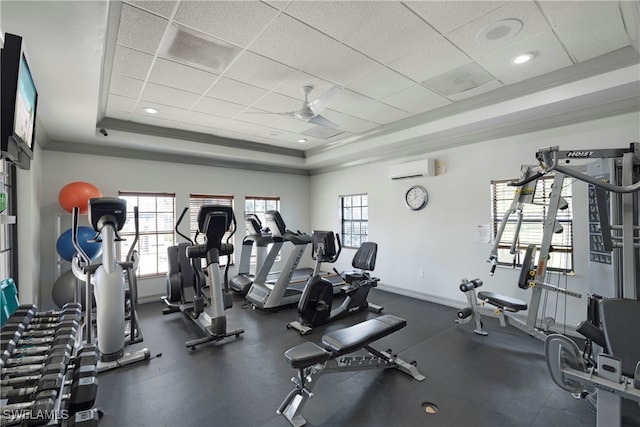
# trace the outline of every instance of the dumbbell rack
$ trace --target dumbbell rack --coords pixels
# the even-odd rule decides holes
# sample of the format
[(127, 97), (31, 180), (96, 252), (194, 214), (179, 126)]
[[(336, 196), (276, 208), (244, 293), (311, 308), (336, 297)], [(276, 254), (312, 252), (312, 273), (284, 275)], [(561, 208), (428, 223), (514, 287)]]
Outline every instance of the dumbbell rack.
[(80, 324), (82, 313), (81, 305), (77, 303), (68, 303), (59, 311), (38, 312), (35, 305), (20, 305), (1, 328), (1, 342), (0, 379), (1, 383), (0, 402), (0, 426), (33, 426), (47, 425), (92, 427), (98, 425), (100, 411), (94, 407), (98, 387), (97, 376), (98, 355), (94, 346), (77, 347), (82, 341)]

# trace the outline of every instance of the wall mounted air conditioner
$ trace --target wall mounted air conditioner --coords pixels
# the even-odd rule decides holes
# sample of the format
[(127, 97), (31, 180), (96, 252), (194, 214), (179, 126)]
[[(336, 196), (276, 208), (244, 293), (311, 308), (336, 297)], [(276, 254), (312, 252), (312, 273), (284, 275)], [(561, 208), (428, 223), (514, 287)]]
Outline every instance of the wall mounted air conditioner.
[(389, 173), (389, 177), (393, 180), (424, 176), (435, 176), (435, 159), (424, 159), (422, 160), (394, 165), (390, 166), (388, 171)]

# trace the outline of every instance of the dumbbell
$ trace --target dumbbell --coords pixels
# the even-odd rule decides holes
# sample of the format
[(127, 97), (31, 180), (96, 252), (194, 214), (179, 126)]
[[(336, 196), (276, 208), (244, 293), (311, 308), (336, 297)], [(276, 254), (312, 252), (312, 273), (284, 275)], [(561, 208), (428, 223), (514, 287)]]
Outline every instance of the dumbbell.
[(68, 319), (54, 324), (49, 328), (43, 328), (29, 329), (27, 325), (20, 324), (15, 330), (3, 330), (0, 334), (0, 339), (3, 341), (12, 339), (17, 334), (19, 338), (45, 338), (56, 334), (58, 330), (65, 328), (79, 327), (79, 319)]
[(6, 368), (3, 367), (1, 371), (3, 375), (8, 374), (10, 375), (21, 367), (29, 365), (55, 365), (59, 363), (63, 363), (66, 365), (70, 362), (71, 352), (66, 345), (63, 349), (53, 348), (47, 355), (21, 357), (14, 359), (12, 358), (7, 360), (5, 364)]
[(78, 323), (74, 321), (56, 330), (54, 336), (30, 338), (31, 337), (21, 338), (21, 334), (15, 333), (12, 339), (2, 341), (2, 352), (1, 359), (3, 367), (10, 358), (15, 358), (20, 355), (36, 354), (40, 354), (44, 352), (48, 352), (51, 347), (55, 347), (59, 345), (69, 344), (73, 348), (76, 338), (76, 334), (78, 327)]
[(81, 308), (78, 306), (70, 306), (55, 315), (45, 315), (38, 317), (30, 310), (14, 312), (3, 327), (3, 330), (15, 329), (21, 325), (26, 328), (37, 329), (49, 328), (51, 324), (55, 324), (65, 320), (74, 319), (79, 320), (81, 317)]
[(52, 374), (41, 377), (36, 385), (27, 387), (3, 389), (0, 393), (2, 399), (6, 399), (7, 405), (3, 405), (3, 410), (12, 411), (23, 409), (25, 404), (30, 407), (34, 402), (51, 399), (55, 401), (59, 392), (63, 386), (70, 386), (70, 393), (61, 395), (61, 400), (66, 402), (68, 410), (73, 413), (91, 408), (95, 402), (98, 384), (96, 375), (90, 376), (86, 376), (74, 375), (72, 380), (65, 380), (63, 374)]
[[(9, 368), (5, 368), (1, 370), (2, 377), (9, 381), (19, 382), (21, 378), (32, 376), (39, 376), (59, 372), (64, 373), (67, 369), (70, 360), (53, 355), (46, 361), (39, 364), (30, 364), (17, 366)], [(95, 346), (86, 346), (80, 350), (73, 360), (73, 367), (79, 367), (95, 365), (97, 364), (99, 357), (95, 350)]]

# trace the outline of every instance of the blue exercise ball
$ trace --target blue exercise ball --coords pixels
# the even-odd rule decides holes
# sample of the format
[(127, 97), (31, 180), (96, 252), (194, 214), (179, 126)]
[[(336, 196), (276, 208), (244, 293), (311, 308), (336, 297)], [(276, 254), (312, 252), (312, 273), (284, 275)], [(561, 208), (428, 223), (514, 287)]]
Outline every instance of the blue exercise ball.
[[(101, 243), (90, 242), (95, 236), (96, 234), (92, 228), (84, 226), (80, 226), (78, 229), (78, 242), (80, 246), (91, 260), (92, 261), (96, 259), (102, 253)], [(68, 229), (59, 236), (56, 243), (56, 249), (60, 257), (67, 261), (71, 262), (73, 255), (77, 253), (72, 242), (72, 230)]]

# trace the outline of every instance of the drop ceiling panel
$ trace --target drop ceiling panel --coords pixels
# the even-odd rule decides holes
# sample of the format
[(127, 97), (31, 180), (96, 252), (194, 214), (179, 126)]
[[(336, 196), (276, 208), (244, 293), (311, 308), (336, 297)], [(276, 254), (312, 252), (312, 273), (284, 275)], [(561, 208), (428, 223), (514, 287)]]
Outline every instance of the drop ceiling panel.
[(170, 17), (177, 2), (175, 1), (164, 0), (160, 1), (155, 0), (147, 1), (140, 1), (128, 0), (124, 2), (149, 11), (166, 18)]
[(351, 84), (348, 88), (354, 91), (365, 95), (374, 99), (380, 99), (407, 88), (415, 84), (415, 82), (400, 74), (382, 65), (378, 70)]
[(190, 111), (183, 119), (184, 123), (211, 128), (219, 128), (223, 127), (228, 126), (229, 118), (217, 116), (200, 112), (194, 111)]
[(124, 96), (131, 98), (138, 98), (142, 89), (144, 82), (143, 80), (136, 79), (121, 75), (113, 74), (111, 78), (109, 89), (109, 93)]
[[(165, 105), (160, 104), (148, 101), (138, 103), (135, 113), (138, 115), (146, 117), (152, 117), (158, 119), (166, 120), (179, 121), (184, 117), (188, 110), (182, 108), (172, 107)], [(144, 112), (142, 109), (147, 107), (155, 108), (158, 112), (152, 115)]]
[(453, 101), (458, 101), (470, 98), (474, 96), (492, 91), (492, 90), (500, 88), (504, 86), (500, 81), (496, 80), (483, 85), (457, 94), (451, 95), (447, 98)]
[(408, 7), (419, 15), (438, 31), (443, 34), (447, 34), (503, 5), (506, 2), (494, 1), (480, 1), (475, 0), (471, 1), (414, 1), (404, 2)]
[(156, 52), (168, 21), (158, 16), (131, 6), (126, 3), (122, 5), (120, 28), (117, 38), (117, 43), (129, 47), (152, 54)]
[(307, 129), (310, 125), (305, 121), (269, 113), (265, 113), (258, 110), (251, 110), (239, 114), (234, 118), (239, 121), (253, 123), (271, 127), (291, 132), (301, 132)]
[[(550, 30), (550, 27), (534, 2), (509, 2), (486, 15), (448, 34), (449, 39), (468, 54), (472, 58), (490, 54), (509, 45), (520, 42), (542, 32)], [(515, 19), (522, 22), (522, 28), (518, 33), (508, 38), (482, 42), (477, 37), (481, 30), (488, 26), (508, 19)]]
[(334, 98), (335, 101), (333, 109), (346, 114), (367, 120), (375, 123), (384, 124), (392, 122), (408, 116), (409, 114), (398, 109), (366, 97), (351, 91), (345, 90), (341, 90)]
[(126, 113), (130, 114), (134, 112), (136, 105), (136, 99), (111, 94), (108, 98), (107, 105), (107, 112), (118, 111), (122, 113)]
[(249, 49), (254, 52), (274, 59), (282, 63), (338, 84), (345, 84), (352, 80), (372, 71), (366, 67), (374, 66), (375, 62), (335, 40), (312, 28), (286, 15), (280, 15), (273, 23)]
[(334, 85), (331, 83), (312, 75), (299, 71), (281, 85), (276, 88), (275, 92), (300, 100), (304, 100), (303, 86), (312, 86), (313, 88), (309, 98), (311, 100), (318, 98), (331, 89)]
[(193, 111), (201, 112), (218, 116), (232, 118), (247, 108), (246, 106), (226, 101), (208, 97), (204, 97), (193, 107)]
[(276, 93), (270, 93), (254, 104), (253, 107), (258, 109), (276, 113), (294, 111), (302, 108), (304, 104), (300, 100)]
[[(570, 53), (579, 61), (583, 61), (623, 47), (629, 44), (628, 36), (624, 30), (624, 26), (618, 2), (610, 1), (592, 1), (577, 5), (571, 2), (541, 2), (540, 6), (550, 21), (554, 29)], [(576, 13), (579, 6), (581, 13)]]
[(207, 93), (207, 96), (245, 105), (250, 105), (267, 94), (267, 90), (228, 78), (222, 77), (214, 84), (212, 89)]
[(164, 105), (170, 105), (184, 109), (188, 109), (192, 107), (195, 102), (199, 99), (198, 95), (193, 93), (165, 86), (152, 83), (148, 83), (142, 93), (141, 100), (144, 101), (149, 101)]
[(126, 76), (142, 80), (146, 79), (147, 74), (153, 61), (153, 56), (145, 53), (121, 46), (116, 46), (114, 56), (112, 73)]
[(322, 112), (323, 116), (335, 123), (339, 126), (338, 130), (355, 134), (357, 133), (364, 132), (381, 126), (377, 123), (376, 123), (336, 111), (327, 109)]
[(440, 37), (433, 29), (399, 2), (380, 2), (376, 7), (380, 9), (376, 16), (341, 41), (357, 50), (385, 64), (396, 61), (420, 49), (423, 45), (424, 41)]
[(452, 102), (417, 83), (410, 87), (386, 97), (380, 100), (397, 108), (413, 114), (417, 114), (447, 105)]
[(287, 14), (291, 15), (322, 32), (338, 40), (343, 40), (375, 20), (383, 13), (384, 7), (383, 2), (375, 1), (329, 1), (303, 2), (293, 1), (284, 9)]
[(296, 71), (295, 69), (260, 55), (247, 51), (242, 54), (226, 72), (225, 76), (245, 83), (265, 89), (270, 91), (290, 78)]
[(425, 42), (422, 47), (412, 54), (392, 63), (388, 64), (388, 67), (418, 82), (426, 80), (435, 76), (459, 67), (472, 61), (466, 54), (451, 43), (442, 37), (437, 37)]
[(251, 1), (182, 1), (175, 16), (176, 21), (242, 47), (246, 47), (278, 13), (277, 10), (261, 2)]
[[(527, 78), (553, 71), (557, 69), (572, 65), (571, 61), (560, 43), (551, 31), (547, 31), (535, 35), (531, 37), (482, 55), (475, 58), (480, 65), (507, 84), (523, 80)], [(526, 52), (535, 54), (534, 58), (525, 64), (514, 64), (510, 61), (516, 56)]]
[(149, 81), (155, 83), (199, 94), (204, 93), (214, 82), (218, 76), (215, 74), (211, 73), (164, 59), (158, 58), (155, 63), (149, 77)]

